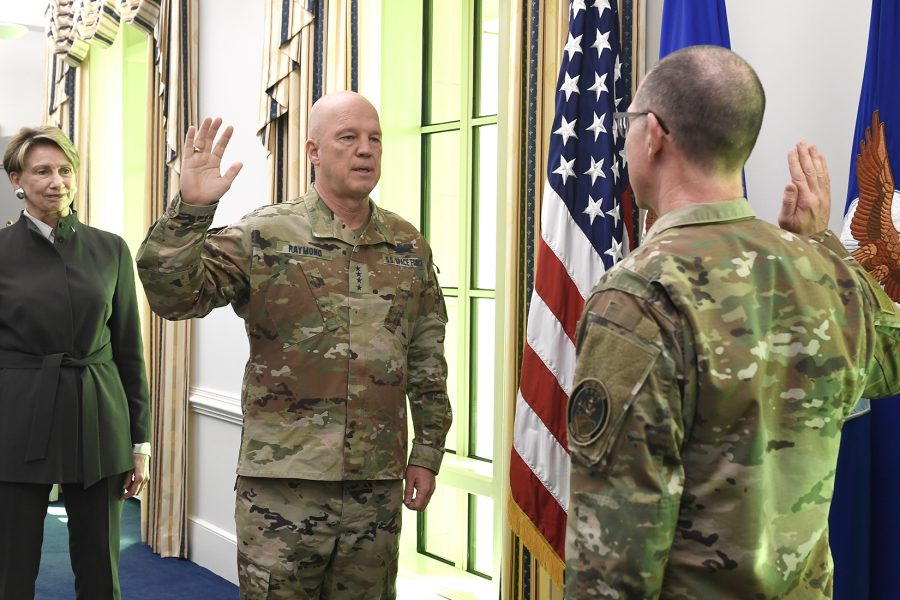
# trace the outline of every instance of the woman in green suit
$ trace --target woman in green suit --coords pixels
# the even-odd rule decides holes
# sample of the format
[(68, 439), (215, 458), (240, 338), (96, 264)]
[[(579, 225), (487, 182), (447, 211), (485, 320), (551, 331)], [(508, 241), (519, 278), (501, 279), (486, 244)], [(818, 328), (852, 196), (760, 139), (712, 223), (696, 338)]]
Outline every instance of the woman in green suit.
[(51, 483), (61, 483), (68, 519), (70, 554), (78, 599), (99, 600), (120, 597), (118, 580), (119, 526), (122, 500), (137, 494), (146, 481), (149, 456), (149, 401), (131, 256), (122, 238), (80, 223), (72, 209), (79, 158), (70, 140), (57, 127), (25, 128), (12, 138), (3, 156), (4, 167), (24, 207), (20, 220), (0, 230), (0, 537), (0, 598), (33, 598), (40, 559), (44, 520)]

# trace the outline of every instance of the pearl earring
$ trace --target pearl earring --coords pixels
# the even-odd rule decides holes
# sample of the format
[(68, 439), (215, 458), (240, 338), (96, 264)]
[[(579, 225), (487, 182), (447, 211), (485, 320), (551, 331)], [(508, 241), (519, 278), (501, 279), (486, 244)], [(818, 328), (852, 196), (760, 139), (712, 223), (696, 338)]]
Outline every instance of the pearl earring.
[(19, 187), (17, 188), (16, 188), (14, 194), (15, 192), (16, 197), (23, 200), (25, 199), (25, 192), (23, 188)]

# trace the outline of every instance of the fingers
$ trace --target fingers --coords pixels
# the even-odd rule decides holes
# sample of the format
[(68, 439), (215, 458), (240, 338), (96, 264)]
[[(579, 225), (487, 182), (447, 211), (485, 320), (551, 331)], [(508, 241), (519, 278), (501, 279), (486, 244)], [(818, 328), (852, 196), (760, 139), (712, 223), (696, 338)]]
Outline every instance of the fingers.
[[(209, 118), (204, 118), (196, 132), (194, 139), (192, 140), (191, 149), (192, 152), (203, 152), (205, 148), (209, 149), (208, 139), (209, 133), (213, 120)], [(195, 148), (200, 150), (192, 150)]]
[(406, 476), (404, 484), (404, 495), (403, 502), (408, 508), (413, 500), (413, 495), (415, 484), (411, 476)]
[(800, 163), (799, 153), (798, 150), (799, 144), (796, 148), (791, 148), (788, 152), (788, 165), (790, 177), (793, 184), (798, 185), (805, 183), (805, 178), (802, 167)]
[(193, 150), (196, 134), (196, 130), (195, 126), (191, 125), (188, 129), (185, 138), (182, 154), (183, 156), (187, 156), (191, 154)]
[[(212, 152), (220, 159), (223, 157), (226, 148), (233, 134), (233, 126), (228, 126), (216, 142)], [(221, 119), (217, 119), (219, 126), (221, 123)], [(216, 125), (214, 129), (218, 130), (218, 125)]]
[[(426, 508), (435, 490), (435, 482), (433, 477), (408, 477), (406, 481), (404, 497), (403, 503), (408, 509), (420, 512)], [(415, 495), (412, 494), (415, 490)]]
[(143, 475), (134, 470), (126, 472), (122, 487), (122, 491), (120, 495), (120, 499), (125, 500), (140, 493), (146, 481)]
[(781, 210), (778, 219), (779, 226), (784, 228), (790, 225), (792, 217), (795, 215), (797, 207), (798, 189), (793, 182), (786, 185), (784, 189), (782, 204)]
[(231, 165), (225, 173), (223, 177), (228, 181), (229, 187), (241, 170), (243, 165), (239, 162), (238, 162)]
[(199, 127), (190, 126), (186, 134), (183, 149), (185, 156), (202, 153), (212, 153), (221, 158), (233, 132), (233, 127), (227, 127), (217, 142), (216, 137), (222, 124), (222, 119), (218, 117), (213, 119), (206, 117), (201, 123)]
[(824, 193), (826, 193), (830, 198), (830, 174), (824, 157), (818, 150), (817, 146), (813, 145), (810, 148), (810, 156), (815, 166), (818, 182)]

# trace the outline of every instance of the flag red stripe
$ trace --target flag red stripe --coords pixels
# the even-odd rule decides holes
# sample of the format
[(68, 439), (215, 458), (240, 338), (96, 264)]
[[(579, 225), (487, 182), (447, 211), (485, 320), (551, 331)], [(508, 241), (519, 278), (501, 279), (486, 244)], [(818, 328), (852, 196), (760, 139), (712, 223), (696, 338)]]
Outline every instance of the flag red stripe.
[(568, 451), (566, 421), (566, 409), (568, 398), (567, 394), (563, 391), (554, 375), (549, 370), (541, 359), (530, 346), (526, 345), (523, 350), (522, 373), (520, 388), (522, 396), (561, 445)]
[(539, 244), (539, 259), (535, 281), (535, 288), (537, 292), (556, 317), (572, 342), (575, 343), (577, 323), (584, 305), (584, 300), (565, 268), (556, 255), (542, 238)]
[(513, 498), (526, 515), (530, 518), (537, 528), (560, 557), (564, 556), (566, 521), (566, 513), (514, 449), (511, 454), (510, 467), (510, 487)]

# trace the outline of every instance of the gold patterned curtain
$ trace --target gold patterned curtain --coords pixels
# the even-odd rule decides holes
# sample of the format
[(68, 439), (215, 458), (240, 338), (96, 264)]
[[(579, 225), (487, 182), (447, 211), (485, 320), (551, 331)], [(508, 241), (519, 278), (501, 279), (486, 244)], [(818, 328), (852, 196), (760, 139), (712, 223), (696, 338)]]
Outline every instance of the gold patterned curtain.
[[(189, 124), (197, 122), (197, 88), (198, 0), (51, 0), (47, 8), (49, 48), (47, 60), (46, 122), (58, 126), (74, 140), (82, 159), (76, 205), (84, 222), (90, 223), (88, 167), (89, 61), (91, 45), (111, 46), (123, 20), (148, 34), (148, 55), (152, 57), (148, 71), (149, 107), (147, 125), (148, 134), (145, 226), (149, 227), (162, 213), (178, 188), (180, 141)], [(168, 322), (152, 314), (144, 339), (152, 397), (152, 439), (151, 482), (142, 498), (142, 538), (162, 557), (187, 557), (188, 547), (186, 536), (187, 507), (186, 486), (190, 327), (188, 322)]]
[[(142, 538), (160, 556), (188, 558), (187, 523), (187, 490), (188, 422), (190, 380), (190, 321), (166, 321), (154, 314), (151, 318), (148, 345), (153, 426), (151, 472), (151, 484), (142, 506)], [(147, 29), (155, 21), (152, 39), (154, 64), (149, 74), (150, 108), (148, 113), (147, 224), (152, 223), (162, 215), (179, 188), (181, 140), (189, 125), (198, 122), (197, 90), (198, 26), (199, 0), (175, 0), (147, 1), (125, 0), (128, 10), (122, 12), (136, 25)]]
[(355, 88), (355, 16), (351, 0), (265, 0), (266, 20), (258, 135), (268, 152), (269, 196), (274, 204), (301, 196), (309, 186), (312, 179), (312, 171), (305, 154), (305, 142), (308, 136), (308, 115), (313, 102), (326, 92)]

